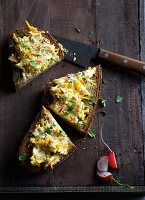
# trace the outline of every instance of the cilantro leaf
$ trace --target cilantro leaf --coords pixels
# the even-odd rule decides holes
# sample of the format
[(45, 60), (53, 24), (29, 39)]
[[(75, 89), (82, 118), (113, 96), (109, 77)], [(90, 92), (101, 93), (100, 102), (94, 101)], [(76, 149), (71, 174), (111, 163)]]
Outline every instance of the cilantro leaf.
[(33, 61), (30, 61), (30, 65), (34, 67), (37, 65), (37, 62)]
[(19, 154), (19, 160), (21, 161), (25, 161), (26, 159), (26, 155), (21, 154), (20, 156)]
[(88, 33), (88, 38), (91, 39), (94, 35), (93, 31), (92, 31)]
[(96, 134), (96, 131), (94, 129), (90, 129), (90, 127), (87, 132), (87, 133), (91, 138), (95, 138)]
[(17, 73), (13, 74), (13, 82), (17, 82), (21, 77), (21, 75), (19, 74), (15, 74)]
[(116, 99), (116, 103), (121, 103), (123, 101), (123, 97), (121, 96), (117, 96)]
[(102, 98), (104, 97), (100, 97), (98, 101), (99, 106), (102, 107), (106, 107), (106, 101), (108, 101)]
[(51, 135), (52, 133), (52, 132), (51, 128), (47, 127), (45, 130), (47, 133)]

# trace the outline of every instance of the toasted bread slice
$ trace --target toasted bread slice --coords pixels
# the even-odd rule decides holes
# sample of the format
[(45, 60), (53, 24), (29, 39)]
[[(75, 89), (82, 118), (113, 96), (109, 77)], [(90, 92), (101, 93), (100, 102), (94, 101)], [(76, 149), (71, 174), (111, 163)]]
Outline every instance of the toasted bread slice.
[(10, 60), (12, 64), (13, 76), (13, 81), (15, 85), (16, 91), (20, 89), (39, 75), (46, 71), (49, 68), (62, 60), (64, 57), (63, 49), (61, 45), (47, 32), (38, 29), (32, 26), (31, 27), (27, 21), (26, 20), (27, 28), (18, 29), (11, 34), (9, 41), (9, 47), (10, 53), (9, 60)]
[(98, 101), (101, 81), (102, 73), (100, 65), (97, 66), (92, 68), (89, 67), (87, 70), (74, 74), (68, 74), (67, 76), (56, 79), (51, 82), (47, 83), (44, 93), (43, 103), (46, 107), (50, 109), (60, 117), (81, 132), (81, 133), (86, 134), (88, 129), (89, 128), (92, 121), (93, 115), (95, 112), (96, 106)]
[(41, 110), (37, 116), (34, 122), (31, 126), (28, 132), (23, 139), (21, 144), (19, 148), (19, 153), (18, 158), (21, 164), (31, 171), (32, 172), (40, 172), (45, 171), (49, 169), (51, 169), (60, 163), (70, 155), (76, 148), (69, 138), (56, 121), (53, 117), (49, 110), (48, 110), (43, 106)]

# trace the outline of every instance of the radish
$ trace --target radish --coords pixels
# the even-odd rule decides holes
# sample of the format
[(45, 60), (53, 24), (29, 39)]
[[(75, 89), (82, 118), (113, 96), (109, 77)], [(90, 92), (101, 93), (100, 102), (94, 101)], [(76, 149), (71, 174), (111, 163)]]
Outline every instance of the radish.
[(112, 173), (105, 171), (107, 172), (103, 172), (97, 171), (96, 173), (98, 178), (103, 182), (109, 182), (112, 178), (113, 177)]
[(108, 170), (108, 156), (104, 156), (102, 157), (101, 157), (97, 164), (97, 167), (99, 171), (103, 172), (107, 172)]
[(111, 150), (108, 154), (108, 155), (109, 164), (108, 162), (109, 166), (110, 167), (114, 169), (117, 169), (117, 167), (118, 169), (117, 164), (115, 156), (115, 153), (112, 151)]

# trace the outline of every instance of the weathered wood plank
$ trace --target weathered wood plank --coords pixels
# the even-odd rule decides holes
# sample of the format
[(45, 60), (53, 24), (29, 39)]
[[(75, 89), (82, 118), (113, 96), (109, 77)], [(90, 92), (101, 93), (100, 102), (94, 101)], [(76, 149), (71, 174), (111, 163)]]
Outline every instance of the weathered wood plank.
[[(140, 59), (144, 61), (145, 61), (145, 2), (142, 0), (140, 0)], [(141, 86), (142, 102), (142, 116), (143, 128), (143, 132), (144, 148), (145, 146), (145, 78), (143, 75), (141, 81)], [(145, 160), (145, 148), (144, 149), (144, 162)]]
[[(140, 78), (138, 74), (124, 70), (115, 69), (114, 70), (112, 64), (108, 64), (103, 67), (103, 77), (104, 83), (102, 92), (102, 96), (107, 99), (107, 104), (106, 111), (108, 115), (105, 121), (104, 131), (104, 135), (105, 139), (112, 148), (117, 154), (117, 158), (118, 164), (120, 168), (119, 177), (120, 180), (137, 185), (144, 184), (143, 152), (142, 130), (141, 107)], [(117, 1), (98, 0), (96, 3), (96, 33), (97, 39), (101, 41), (102, 45), (102, 48), (134, 58), (139, 59), (139, 38), (138, 7), (138, 2), (134, 0), (132, 1)], [(121, 104), (115, 104), (115, 99), (117, 95), (123, 96), (124, 100)], [(100, 143), (99, 149), (100, 153), (104, 148)]]

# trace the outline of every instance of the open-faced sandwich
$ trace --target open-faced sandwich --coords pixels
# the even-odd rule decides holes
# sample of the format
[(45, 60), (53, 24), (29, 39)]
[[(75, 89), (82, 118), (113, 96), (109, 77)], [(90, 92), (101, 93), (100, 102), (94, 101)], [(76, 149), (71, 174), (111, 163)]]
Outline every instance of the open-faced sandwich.
[(95, 67), (90, 67), (86, 70), (75, 74), (68, 74), (67, 76), (56, 79), (51, 82), (47, 83), (44, 93), (44, 96), (43, 103), (46, 107), (50, 109), (60, 117), (78, 130), (83, 133), (86, 134), (89, 127), (91, 123), (96, 106), (98, 101), (100, 88), (101, 79), (102, 75), (101, 71), (101, 67), (99, 65)]
[(12, 64), (13, 76), (13, 81), (15, 85), (16, 91), (25, 85), (40, 74), (64, 58), (62, 47), (49, 33), (38, 29), (32, 26), (26, 21), (27, 28), (18, 29), (11, 34), (9, 41), (9, 45), (10, 53), (9, 60), (10, 60)]
[(49, 169), (53, 169), (53, 167), (61, 162), (71, 154), (76, 148), (75, 146), (53, 117), (51, 113), (43, 106), (41, 110), (36, 118), (34, 122), (31, 126), (30, 129), (23, 139), (21, 144), (19, 148), (19, 160), (23, 166), (27, 167), (31, 172), (39, 172), (44, 171)]

